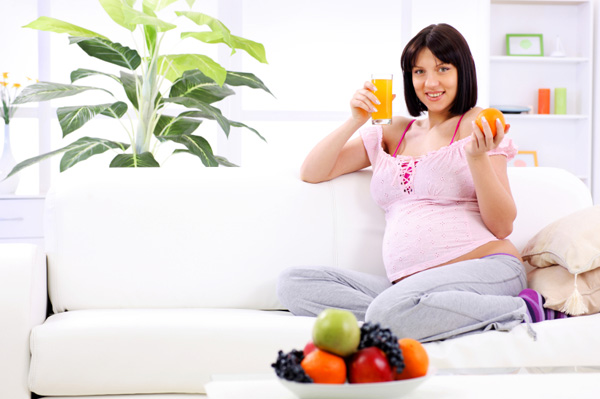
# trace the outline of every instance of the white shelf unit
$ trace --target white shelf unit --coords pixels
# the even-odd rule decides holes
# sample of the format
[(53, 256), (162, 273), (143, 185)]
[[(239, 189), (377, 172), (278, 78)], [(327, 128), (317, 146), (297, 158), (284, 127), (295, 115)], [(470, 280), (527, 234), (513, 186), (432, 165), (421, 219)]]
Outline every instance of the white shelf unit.
[[(592, 136), (593, 59), (593, 1), (579, 0), (575, 1), (529, 0), (492, 0), (490, 6), (490, 105), (515, 105), (532, 107), (532, 114), (507, 114), (507, 123), (511, 124), (510, 135), (521, 151), (537, 151), (540, 166), (560, 167), (570, 171), (579, 177), (591, 188), (592, 182)], [(543, 34), (544, 56), (506, 56), (506, 34)], [(554, 115), (554, 88), (567, 88), (567, 115)], [(538, 115), (537, 100), (539, 88), (551, 88), (550, 115)], [(561, 40), (566, 57), (551, 57), (550, 54), (554, 51), (557, 37)]]

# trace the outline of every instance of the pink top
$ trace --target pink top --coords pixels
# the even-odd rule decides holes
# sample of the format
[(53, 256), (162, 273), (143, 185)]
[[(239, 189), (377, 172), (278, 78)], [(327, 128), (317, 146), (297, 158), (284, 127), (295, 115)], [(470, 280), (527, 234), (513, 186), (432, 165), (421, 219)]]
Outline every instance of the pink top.
[[(362, 128), (360, 133), (373, 169), (371, 184), (372, 198), (385, 210), (386, 226), (383, 242), (383, 259), (389, 281), (393, 281), (449, 261), (497, 238), (488, 230), (481, 218), (471, 174), (467, 163), (464, 146), (470, 140), (470, 136), (416, 158), (402, 155), (394, 157), (384, 151), (382, 145), (382, 126), (376, 125)], [(505, 155), (510, 161), (518, 151), (510, 138), (505, 138), (495, 150), (490, 151), (488, 155)]]

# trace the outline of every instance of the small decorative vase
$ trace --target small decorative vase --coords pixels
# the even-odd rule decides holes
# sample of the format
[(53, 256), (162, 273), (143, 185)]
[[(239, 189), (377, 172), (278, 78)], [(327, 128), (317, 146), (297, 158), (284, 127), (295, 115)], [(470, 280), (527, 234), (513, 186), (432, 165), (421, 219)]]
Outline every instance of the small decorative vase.
[(8, 179), (4, 179), (12, 170), (16, 164), (16, 162), (12, 152), (10, 141), (10, 124), (4, 124), (4, 143), (2, 153), (0, 157), (0, 195), (7, 194), (14, 194), (19, 183), (19, 178), (18, 174), (12, 176)]

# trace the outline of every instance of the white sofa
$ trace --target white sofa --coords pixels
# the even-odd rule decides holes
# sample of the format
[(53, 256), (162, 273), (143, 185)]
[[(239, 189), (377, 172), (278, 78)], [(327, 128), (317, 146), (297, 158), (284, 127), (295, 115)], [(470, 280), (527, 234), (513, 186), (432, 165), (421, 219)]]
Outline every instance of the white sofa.
[[(301, 349), (310, 338), (313, 318), (295, 317), (282, 310), (275, 293), (276, 276), (284, 268), (296, 265), (318, 265), (342, 267), (383, 274), (381, 247), (384, 222), (383, 212), (372, 201), (369, 190), (370, 171), (364, 170), (318, 185), (301, 182), (295, 170), (260, 171), (241, 168), (205, 168), (191, 174), (153, 168), (145, 169), (107, 169), (94, 176), (75, 172), (64, 173), (55, 183), (46, 198), (45, 249), (25, 244), (0, 245), (0, 399), (26, 399), (33, 392), (41, 396), (75, 397), (136, 394), (135, 398), (191, 398), (202, 392), (212, 373), (269, 373), (278, 350)], [(534, 324), (538, 339), (534, 341), (523, 324), (508, 333), (492, 331), (425, 345), (436, 368), (457, 368), (537, 366), (596, 366), (600, 364), (600, 314)], [(579, 179), (563, 170), (548, 168), (513, 168), (508, 172), (519, 211), (511, 239), (520, 248), (545, 225), (571, 212), (593, 205), (589, 191)], [(46, 305), (48, 296), (53, 307), (47, 318)]]

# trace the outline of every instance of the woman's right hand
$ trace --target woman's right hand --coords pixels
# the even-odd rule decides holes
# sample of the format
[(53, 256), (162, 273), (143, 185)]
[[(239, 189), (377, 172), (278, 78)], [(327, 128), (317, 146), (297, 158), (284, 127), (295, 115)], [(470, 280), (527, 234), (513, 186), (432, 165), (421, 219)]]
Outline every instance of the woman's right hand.
[(350, 102), (351, 110), (353, 119), (364, 124), (370, 117), (372, 112), (376, 112), (376, 106), (381, 105), (374, 93), (376, 89), (375, 85), (370, 81), (366, 81), (361, 89), (356, 91)]

